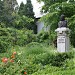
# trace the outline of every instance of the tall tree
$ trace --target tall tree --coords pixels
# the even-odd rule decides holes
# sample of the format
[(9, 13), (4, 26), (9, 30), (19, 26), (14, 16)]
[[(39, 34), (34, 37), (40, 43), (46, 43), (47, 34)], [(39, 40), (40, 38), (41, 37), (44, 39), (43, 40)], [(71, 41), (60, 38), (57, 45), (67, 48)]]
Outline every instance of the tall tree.
[(0, 22), (1, 24), (3, 17), (3, 12), (4, 14), (3, 10), (4, 12), (3, 1), (0, 0)]
[[(17, 12), (18, 9), (17, 8), (18, 8), (18, 5), (16, 0), (4, 0), (2, 1), (3, 2), (3, 23), (5, 23), (6, 27), (8, 27), (8, 26), (12, 26), (12, 23), (15, 17), (13, 16), (13, 13)], [(17, 9), (17, 10), (16, 10)]]
[(24, 11), (25, 9), (24, 14), (24, 15), (30, 18), (34, 18), (33, 6), (32, 5), (31, 0), (27, 0), (27, 2), (24, 7)]
[(56, 3), (69, 2), (70, 2), (74, 3), (75, 1), (75, 0), (36, 0), (39, 2), (43, 1), (44, 3), (44, 7), (43, 5), (42, 9), (45, 13), (49, 11), (50, 10), (50, 6)]
[(24, 4), (25, 3), (21, 2), (18, 13), (20, 16), (24, 15)]
[[(23, 27), (25, 27), (30, 30), (34, 30), (34, 33), (36, 33), (36, 26), (34, 20), (34, 16), (33, 7), (31, 1), (32, 0), (27, 0), (26, 4), (23, 3), (23, 1), (20, 5), (19, 10), (18, 12), (21, 17), (27, 17), (28, 22), (29, 20), (33, 20), (34, 21), (30, 22)], [(24, 20), (23, 24), (26, 24), (24, 22), (26, 21)]]
[(0, 0), (0, 17), (2, 13), (4, 7), (3, 6), (3, 1)]
[(17, 9), (18, 11), (17, 7), (18, 9), (18, 4), (16, 0), (3, 0), (4, 2), (4, 8), (7, 9), (5, 10), (9, 12), (6, 12), (11, 14), (12, 13)]
[(22, 16), (22, 15), (26, 16), (30, 18), (34, 18), (33, 6), (32, 5), (31, 0), (27, 0), (26, 4), (24, 5), (23, 1), (20, 5), (18, 13)]
[[(68, 22), (68, 27), (70, 27), (74, 31), (70, 33), (71, 42), (73, 46), (75, 46), (74, 38), (75, 38), (75, 28), (74, 28), (75, 22), (74, 22), (74, 19), (75, 19), (75, 0), (38, 0), (38, 1), (43, 1), (44, 2), (44, 6), (42, 7), (42, 10), (44, 10), (45, 13), (47, 13), (45, 16), (42, 17), (41, 20), (44, 22), (44, 24), (48, 26), (49, 25), (50, 28), (50, 31), (49, 32), (50, 32), (50, 38), (52, 38), (54, 40), (54, 36), (51, 37), (51, 35), (55, 35), (54, 33), (55, 33), (55, 29), (58, 27), (58, 22), (59, 22), (60, 16), (61, 14), (65, 14), (66, 17), (66, 19), (70, 18), (70, 22)], [(48, 12), (48, 13), (47, 13)], [(73, 28), (72, 28), (73, 27)]]

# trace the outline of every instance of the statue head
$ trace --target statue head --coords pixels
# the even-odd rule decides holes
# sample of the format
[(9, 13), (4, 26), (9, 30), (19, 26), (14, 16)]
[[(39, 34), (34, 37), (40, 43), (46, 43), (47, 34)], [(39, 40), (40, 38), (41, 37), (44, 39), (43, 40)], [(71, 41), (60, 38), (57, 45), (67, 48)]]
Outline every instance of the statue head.
[(63, 13), (60, 17), (60, 21), (64, 21), (65, 19), (65, 15)]
[(67, 20), (65, 20), (65, 15), (62, 14), (60, 17), (60, 21), (58, 22), (58, 26), (59, 28), (63, 27), (67, 27)]

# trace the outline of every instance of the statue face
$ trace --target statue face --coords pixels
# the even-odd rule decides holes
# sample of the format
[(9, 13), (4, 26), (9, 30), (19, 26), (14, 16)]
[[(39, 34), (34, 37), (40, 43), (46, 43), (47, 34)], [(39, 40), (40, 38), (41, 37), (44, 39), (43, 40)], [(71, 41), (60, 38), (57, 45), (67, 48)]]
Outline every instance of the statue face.
[(64, 21), (65, 19), (65, 15), (61, 15), (60, 17), (60, 21)]

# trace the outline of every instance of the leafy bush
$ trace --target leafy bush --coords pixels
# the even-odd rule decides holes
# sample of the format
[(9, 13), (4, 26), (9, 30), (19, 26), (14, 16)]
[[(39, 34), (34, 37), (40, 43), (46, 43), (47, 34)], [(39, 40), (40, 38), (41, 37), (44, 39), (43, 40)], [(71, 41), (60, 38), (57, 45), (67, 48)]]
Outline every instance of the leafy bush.
[[(10, 54), (7, 58), (5, 54), (5, 57), (0, 56), (2, 57), (2, 59), (1, 57), (2, 61), (0, 61), (1, 65), (0, 63), (0, 74), (3, 75), (1, 74), (6, 74), (7, 75), (7, 74), (11, 75), (14, 74), (18, 75), (31, 74), (42, 68), (42, 65), (40, 64), (35, 64), (32, 62), (34, 55), (32, 58), (32, 54), (30, 57), (29, 54), (27, 58), (26, 59), (25, 54), (26, 53), (24, 50), (22, 54), (18, 54), (18, 52), (13, 52), (14, 50), (11, 51), (14, 53), (11, 54), (10, 52)], [(20, 51), (20, 53), (21, 53), (21, 52)], [(7, 53), (6, 52), (6, 54), (7, 54)], [(16, 67), (15, 68), (15, 66), (16, 66)]]
[(31, 42), (34, 41), (35, 41), (35, 36), (32, 30), (28, 30), (27, 29), (23, 30), (17, 30), (16, 37), (16, 45), (22, 46), (26, 45)]
[(5, 49), (6, 51), (8, 47), (17, 45), (22, 46), (23, 46), (33, 41), (35, 41), (36, 37), (33, 32), (33, 31), (25, 29), (21, 30), (19, 30), (12, 28), (1, 28), (0, 26), (0, 52), (5, 52)]
[[(49, 33), (47, 32), (39, 32), (41, 33), (37, 34), (36, 41), (40, 43), (47, 43), (48, 45), (49, 41), (48, 43), (49, 39)], [(45, 42), (46, 41), (48, 42)]]
[(73, 70), (75, 69), (75, 66), (72, 64), (74, 64), (72, 60), (73, 58), (73, 53), (69, 52), (71, 53), (62, 53), (50, 52), (52, 51), (49, 51), (53, 49), (49, 47), (49, 49), (47, 46), (47, 48), (41, 44), (36, 42), (31, 42), (33, 43), (30, 43), (24, 47), (18, 47), (20, 46), (13, 47), (6, 53), (4, 53), (0, 54), (1, 61), (0, 62), (1, 63), (0, 66), (0, 74), (2, 75), (4, 74), (9, 75), (7, 74), (12, 75), (12, 74), (17, 75), (26, 75), (24, 74), (32, 75), (30, 74), (35, 75), (42, 75), (40, 74), (46, 75), (46, 74), (50, 75), (54, 74), (52, 75), (60, 75), (61, 73), (67, 75), (65, 74), (71, 72), (70, 74), (74, 73), (74, 71), (73, 72), (71, 71), (68, 72), (68, 70)]
[(6, 52), (8, 47), (8, 44), (5, 42), (1, 40), (0, 41), (0, 53)]
[(0, 53), (3, 52), (5, 52), (11, 44), (11, 38), (9, 32), (8, 33), (7, 29), (3, 28), (0, 28)]
[(34, 61), (33, 62), (37, 64), (41, 63), (43, 66), (48, 64), (52, 64), (51, 63), (53, 56), (52, 54), (47, 53), (44, 53), (40, 54), (34, 57)]
[(70, 39), (71, 43), (75, 48), (75, 15), (74, 15), (70, 18), (69, 19), (69, 27), (71, 31), (70, 34)]
[(15, 45), (23, 46), (33, 41), (35, 41), (36, 37), (32, 30), (23, 29), (21, 30), (16, 29), (12, 28), (7, 28), (7, 29), (10, 34), (12, 38), (11, 41), (12, 39), (12, 43), (13, 47)]
[[(13, 52), (11, 56), (7, 57), (6, 56), (1, 58), (1, 60), (0, 64), (1, 62), (0, 67), (0, 73), (1, 75), (3, 74), (6, 75), (4, 74), (8, 75), (7, 74), (13, 75), (11, 74), (17, 74), (15, 73), (19, 74), (20, 72), (19, 73), (20, 66), (16, 63), (15, 59), (16, 61), (16, 52)], [(16, 65), (16, 69), (15, 67)]]
[(33, 64), (31, 61), (30, 63), (25, 65), (26, 68), (21, 71), (21, 72), (23, 75), (25, 71), (26, 72), (29, 74), (31, 74), (38, 71), (38, 70), (42, 68), (42, 65), (40, 64)]
[(17, 16), (13, 23), (13, 27), (19, 29), (21, 29), (25, 28), (29, 30), (33, 30), (35, 34), (36, 33), (35, 29), (36, 31), (36, 26), (33, 18), (29, 18), (23, 15), (24, 16), (21, 16), (17, 15)]
[(56, 33), (54, 31), (46, 32), (43, 31), (41, 32), (38, 34), (37, 33), (36, 41), (40, 43), (44, 43), (46, 45), (53, 45), (53, 43), (55, 47), (56, 45), (56, 41), (54, 40), (58, 39), (56, 37)]
[(27, 45), (26, 46), (26, 54), (29, 55), (31, 54), (34, 55), (32, 54), (36, 55), (41, 54), (46, 52), (46, 51), (42, 44), (41, 44), (37, 42), (32, 42)]
[[(26, 46), (26, 50), (27, 50), (25, 54), (28, 56), (28, 59), (29, 57), (34, 64), (37, 64), (41, 63), (43, 65), (52, 64), (50, 65), (59, 67), (64, 65), (66, 60), (69, 59), (73, 58), (74, 56), (73, 52), (63, 53), (55, 53), (57, 54), (50, 52), (50, 54), (47, 50), (47, 48), (43, 47), (44, 46), (40, 44), (35, 42), (33, 42), (31, 43)], [(32, 57), (32, 58), (31, 59), (31, 57)]]
[(53, 67), (48, 65), (45, 69), (39, 70), (39, 71), (32, 74), (33, 75), (43, 75), (41, 74), (46, 75), (74, 75), (75, 73), (75, 68), (73, 69), (68, 69), (62, 70), (62, 69), (57, 67)]
[(73, 58), (74, 54), (73, 56), (72, 52), (68, 52), (70, 53), (57, 53), (54, 57), (51, 62), (51, 65), (55, 66), (59, 66), (59, 67), (64, 65), (65, 60)]
[(68, 59), (69, 59), (73, 58), (73, 54), (71, 53), (60, 53), (54, 54), (46, 52), (47, 53), (38, 54), (40, 55), (35, 56), (33, 62), (37, 64), (42, 63), (40, 64), (45, 65), (49, 64), (53, 66), (58, 66), (56, 67), (64, 66), (65, 65), (65, 61)]

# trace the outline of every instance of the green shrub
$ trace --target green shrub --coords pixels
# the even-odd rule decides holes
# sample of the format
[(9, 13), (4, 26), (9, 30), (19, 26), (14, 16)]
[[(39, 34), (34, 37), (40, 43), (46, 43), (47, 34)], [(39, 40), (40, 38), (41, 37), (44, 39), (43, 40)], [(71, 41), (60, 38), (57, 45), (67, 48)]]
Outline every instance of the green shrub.
[(26, 46), (26, 54), (28, 55), (33, 54), (31, 55), (35, 54), (34, 55), (45, 53), (46, 51), (42, 44), (36, 42), (32, 42), (27, 45)]
[[(63, 67), (58, 67), (49, 65), (45, 65), (43, 69), (39, 70), (31, 75), (74, 75), (75, 73), (75, 68), (74, 66), (71, 67), (74, 67), (74, 68), (67, 67), (66, 69), (66, 66), (63, 70)], [(70, 61), (71, 66), (72, 65), (74, 64), (72, 63), (71, 62), (73, 61)]]
[(65, 60), (73, 58), (73, 56), (74, 56), (72, 52), (68, 52), (70, 53), (57, 53), (52, 60), (51, 65), (55, 66), (59, 66), (59, 67), (64, 65)]
[(49, 65), (60, 67), (65, 65), (66, 63), (64, 62), (68, 59), (72, 60), (70, 59), (73, 58), (73, 54), (71, 53), (59, 53), (55, 54), (46, 52), (45, 53), (39, 54), (35, 56), (33, 62), (37, 64), (41, 63), (43, 65), (51, 64)]
[(71, 43), (75, 48), (75, 15), (74, 15), (70, 18), (69, 19), (69, 27), (71, 31), (70, 34), (70, 39)]
[(16, 35), (16, 45), (22, 46), (26, 45), (31, 42), (35, 40), (35, 36), (32, 30), (26, 30), (28, 29), (24, 30), (17, 30)]
[(15, 45), (24, 46), (33, 41), (35, 41), (36, 37), (32, 30), (23, 29), (21, 30), (11, 28), (7, 28), (7, 29), (10, 34), (12, 39), (11, 38), (13, 47)]
[[(36, 42), (31, 42), (33, 43), (30, 43), (24, 47), (16, 46), (17, 47), (12, 47), (11, 50), (10, 50), (6, 53), (4, 53), (0, 54), (0, 58), (5, 57), (9, 58), (8, 59), (8, 62), (6, 63), (2, 63), (4, 62), (0, 61), (0, 75), (24, 75), (25, 72), (27, 75), (47, 75), (45, 74), (50, 75), (64, 75), (62, 74), (66, 75), (67, 74), (72, 75), (72, 73), (75, 73), (75, 66), (72, 64), (74, 64), (72, 60), (73, 58), (73, 54), (72, 52), (64, 53), (54, 53), (48, 50), (52, 49), (51, 50), (53, 49), (49, 47), (49, 49), (47, 46), (47, 48), (41, 44)], [(15, 57), (14, 62), (11, 63), (10, 60), (11, 60), (12, 52), (16, 52), (17, 53)]]
[(0, 28), (0, 53), (3, 52), (5, 52), (11, 44), (11, 38), (9, 33), (6, 28)]
[(30, 63), (25, 65), (25, 69), (22, 70), (21, 73), (24, 74), (24, 72), (27, 72), (27, 74), (31, 74), (38, 71), (38, 70), (42, 68), (42, 65), (40, 64), (33, 64), (31, 61)]
[(40, 43), (44, 43), (46, 45), (53, 45), (53, 43), (56, 47), (56, 40), (55, 42), (56, 38), (56, 33), (53, 31), (49, 32), (45, 32), (44, 31), (40, 32), (38, 35), (37, 33), (36, 41)]
[(45, 42), (43, 41), (49, 39), (49, 33), (47, 32), (40, 32), (37, 36), (37, 37), (36, 41), (39, 42)]
[(0, 53), (6, 52), (8, 45), (6, 42), (2, 41), (0, 41)]
[[(14, 63), (9, 63), (5, 64), (1, 63), (0, 68), (0, 75), (14, 75), (12, 74), (16, 75), (14, 74), (18, 75), (16, 74), (21, 75), (19, 69), (20, 71), (20, 66), (18, 64)], [(16, 65), (16, 69), (15, 67)]]
[(41, 63), (43, 66), (49, 64), (51, 64), (52, 58), (54, 57), (53, 54), (50, 54), (46, 52), (47, 53), (43, 53), (38, 55), (34, 57), (34, 61), (33, 62), (37, 64)]

